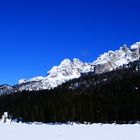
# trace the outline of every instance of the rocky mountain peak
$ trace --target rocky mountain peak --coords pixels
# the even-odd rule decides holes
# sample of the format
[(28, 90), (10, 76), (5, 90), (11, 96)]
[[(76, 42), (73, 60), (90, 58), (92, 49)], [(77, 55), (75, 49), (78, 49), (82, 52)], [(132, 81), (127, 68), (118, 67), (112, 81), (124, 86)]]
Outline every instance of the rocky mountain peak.
[(3, 85), (1, 85), (0, 88), (0, 94), (7, 94), (13, 92), (14, 92), (13, 87), (9, 85), (5, 84)]

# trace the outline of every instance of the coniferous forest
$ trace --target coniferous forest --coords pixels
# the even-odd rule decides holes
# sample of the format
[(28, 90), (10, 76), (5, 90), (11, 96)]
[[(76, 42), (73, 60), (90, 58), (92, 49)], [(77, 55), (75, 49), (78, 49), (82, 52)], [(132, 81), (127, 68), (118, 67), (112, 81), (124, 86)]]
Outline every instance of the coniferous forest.
[(84, 122), (93, 123), (134, 123), (140, 120), (140, 68), (139, 70), (140, 61), (135, 61), (137, 62), (132, 63), (117, 70), (110, 72), (96, 75), (93, 73), (83, 74), (79, 79), (75, 79), (68, 82), (56, 88), (51, 90), (35, 91), (30, 92), (26, 91), (18, 92), (13, 94), (1, 95), (0, 98), (0, 117), (4, 112), (8, 112), (12, 119), (20, 120), (26, 122), (33, 122), (58, 123), (76, 122), (81, 123), (86, 123)]

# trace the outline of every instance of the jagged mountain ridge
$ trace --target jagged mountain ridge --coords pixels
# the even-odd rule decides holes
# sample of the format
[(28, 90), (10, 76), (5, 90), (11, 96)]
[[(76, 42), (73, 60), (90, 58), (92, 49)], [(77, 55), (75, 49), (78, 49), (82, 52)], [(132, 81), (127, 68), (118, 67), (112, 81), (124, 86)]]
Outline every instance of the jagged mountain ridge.
[(92, 72), (95, 74), (97, 74), (111, 71), (116, 69), (131, 62), (138, 60), (140, 56), (140, 42), (137, 42), (131, 46), (130, 47), (130, 48), (125, 45), (119, 48), (121, 49), (114, 51), (108, 51), (108, 52), (101, 55), (94, 61), (90, 63), (83, 62), (76, 58), (72, 60), (66, 59), (65, 59), (61, 62), (59, 66), (54, 66), (48, 73), (46, 77), (38, 76), (40, 77), (35, 77), (31, 79), (27, 80), (23, 79), (19, 80), (18, 84), (14, 86), (5, 85), (1, 86), (0, 87), (0, 92), (1, 94), (13, 92), (26, 90), (30, 91), (37, 90), (42, 90), (47, 89), (49, 90), (54, 88), (70, 80), (77, 78), (79, 78), (83, 72), (84, 73)]
[(0, 85), (0, 94), (7, 94), (11, 93), (15, 91), (13, 87), (9, 85), (5, 84), (4, 85)]

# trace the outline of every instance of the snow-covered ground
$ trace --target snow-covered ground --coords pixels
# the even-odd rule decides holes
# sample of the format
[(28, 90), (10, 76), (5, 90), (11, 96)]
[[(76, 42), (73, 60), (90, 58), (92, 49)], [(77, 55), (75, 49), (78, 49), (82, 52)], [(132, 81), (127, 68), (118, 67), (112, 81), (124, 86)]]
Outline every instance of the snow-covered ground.
[(9, 123), (4, 123), (0, 122), (0, 139), (5, 140), (140, 140), (140, 124), (130, 125), (108, 125), (110, 124), (102, 125), (98, 124), (88, 125), (51, 125), (43, 124), (39, 125), (35, 124), (31, 124), (13, 123), (15, 122)]

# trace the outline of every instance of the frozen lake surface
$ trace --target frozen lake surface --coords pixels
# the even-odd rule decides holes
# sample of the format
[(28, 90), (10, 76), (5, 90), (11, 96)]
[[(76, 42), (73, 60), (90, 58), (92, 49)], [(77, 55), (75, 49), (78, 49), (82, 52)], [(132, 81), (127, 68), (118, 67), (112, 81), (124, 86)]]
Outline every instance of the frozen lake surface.
[(0, 122), (0, 139), (7, 140), (140, 140), (140, 124), (128, 125), (120, 125), (108, 124), (100, 125), (102, 124), (84, 125), (80, 125), (76, 124), (72, 125), (53, 125), (43, 124), (39, 125), (35, 124), (26, 124), (11, 122), (13, 123), (5, 123)]

